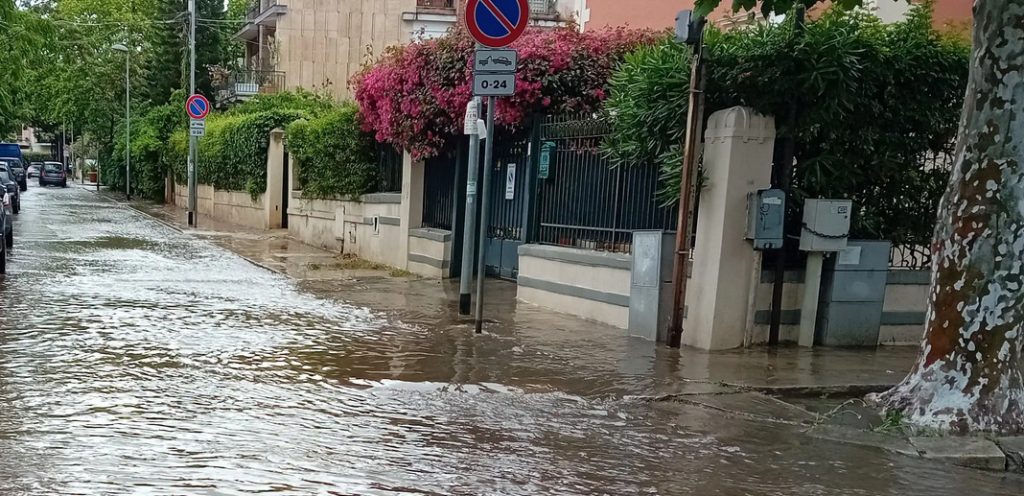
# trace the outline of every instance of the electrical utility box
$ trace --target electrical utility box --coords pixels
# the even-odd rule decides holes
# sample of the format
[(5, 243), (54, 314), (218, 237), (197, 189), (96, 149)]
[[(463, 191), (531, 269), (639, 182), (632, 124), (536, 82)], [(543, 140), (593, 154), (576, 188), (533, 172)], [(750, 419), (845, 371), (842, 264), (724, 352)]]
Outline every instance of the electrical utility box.
[(673, 272), (675, 261), (675, 234), (658, 231), (636, 231), (633, 235), (633, 246), (632, 269), (629, 316), (629, 336), (657, 342), (667, 342), (673, 302), (672, 285)]
[(851, 223), (852, 209), (852, 201), (848, 200), (820, 199), (808, 199), (805, 203), (800, 247), (800, 251), (815, 252), (836, 252), (845, 249), (848, 244)]
[(891, 243), (887, 241), (851, 241), (848, 247), (829, 259), (825, 267), (816, 328), (815, 344), (826, 346), (878, 347), (888, 278)]
[(755, 250), (765, 250), (782, 249), (784, 240), (784, 225), (786, 201), (785, 192), (779, 189), (764, 189), (748, 194), (748, 221), (746, 239), (752, 240)]

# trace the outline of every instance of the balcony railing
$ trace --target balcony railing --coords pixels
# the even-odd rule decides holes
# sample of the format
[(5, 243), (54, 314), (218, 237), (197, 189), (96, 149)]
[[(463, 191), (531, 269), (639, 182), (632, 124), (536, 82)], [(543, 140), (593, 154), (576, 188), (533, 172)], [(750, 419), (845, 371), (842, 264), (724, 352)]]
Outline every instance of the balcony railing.
[(421, 8), (434, 9), (454, 9), (455, 7), (456, 0), (417, 0), (417, 7)]
[(219, 81), (214, 81), (218, 94), (218, 103), (225, 104), (247, 99), (260, 94), (272, 94), (285, 90), (286, 76), (285, 72), (275, 71), (235, 70)]
[(279, 5), (283, 6), (287, 6), (287, 0), (254, 0), (247, 14), (247, 20), (251, 22), (254, 21), (271, 8)]
[[(532, 17), (547, 17), (554, 16), (558, 14), (555, 1), (551, 0), (528, 0)], [(417, 7), (427, 9), (454, 9), (457, 5), (457, 0), (417, 0)]]

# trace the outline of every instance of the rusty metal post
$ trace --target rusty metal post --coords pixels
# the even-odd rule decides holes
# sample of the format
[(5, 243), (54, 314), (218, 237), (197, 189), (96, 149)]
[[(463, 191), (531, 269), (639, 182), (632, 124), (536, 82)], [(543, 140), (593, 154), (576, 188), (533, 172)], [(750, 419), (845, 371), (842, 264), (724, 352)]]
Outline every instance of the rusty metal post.
[(685, 306), (691, 249), (690, 232), (690, 211), (695, 193), (694, 180), (697, 162), (697, 151), (703, 129), (703, 121), (706, 79), (703, 52), (703, 33), (694, 47), (694, 55), (690, 83), (690, 92), (688, 114), (688, 123), (685, 135), (683, 164), (681, 174), (679, 216), (676, 240), (676, 252), (673, 276), (673, 301), (670, 325), (669, 345), (677, 348), (681, 346), (683, 313)]

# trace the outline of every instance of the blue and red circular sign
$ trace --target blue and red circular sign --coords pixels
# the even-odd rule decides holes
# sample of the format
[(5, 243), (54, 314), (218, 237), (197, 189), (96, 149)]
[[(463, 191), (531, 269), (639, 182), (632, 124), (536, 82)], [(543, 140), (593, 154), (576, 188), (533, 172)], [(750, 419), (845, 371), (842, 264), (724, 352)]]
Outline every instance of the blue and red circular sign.
[(202, 95), (196, 94), (188, 98), (186, 102), (186, 113), (193, 119), (202, 119), (206, 118), (210, 111), (211, 105), (207, 98)]
[(528, 0), (467, 0), (466, 17), (467, 26), (474, 39), (483, 45), (493, 48), (500, 48), (508, 46), (518, 39), (525, 31), (528, 26), (530, 14)]

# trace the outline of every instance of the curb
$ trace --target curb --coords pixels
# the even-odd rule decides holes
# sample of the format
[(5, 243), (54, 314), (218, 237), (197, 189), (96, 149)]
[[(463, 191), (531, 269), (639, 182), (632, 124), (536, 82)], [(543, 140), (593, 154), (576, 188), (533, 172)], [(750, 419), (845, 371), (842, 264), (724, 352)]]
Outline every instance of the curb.
[(823, 386), (754, 386), (727, 384), (731, 386), (741, 388), (766, 394), (792, 398), (831, 398), (835, 397), (846, 398), (855, 398), (877, 393), (882, 393), (896, 386), (896, 383), (890, 384), (858, 384)]

